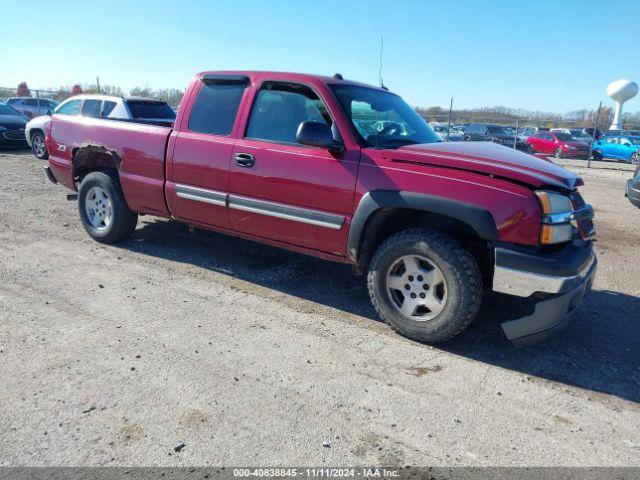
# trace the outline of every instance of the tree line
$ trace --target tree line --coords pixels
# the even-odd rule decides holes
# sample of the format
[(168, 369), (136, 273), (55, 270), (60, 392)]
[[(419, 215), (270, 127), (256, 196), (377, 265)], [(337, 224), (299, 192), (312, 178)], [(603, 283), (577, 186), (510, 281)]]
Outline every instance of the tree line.
[[(467, 109), (453, 109), (451, 113), (451, 123), (498, 123), (525, 126), (559, 127), (566, 126), (594, 126), (597, 114), (597, 109), (585, 109), (570, 111), (563, 113), (549, 112), (519, 109), (501, 106)], [(16, 89), (0, 88), (0, 97), (23, 96), (38, 96), (59, 101), (81, 93), (100, 93), (108, 95), (120, 96), (127, 95), (156, 98), (165, 101), (170, 105), (175, 107), (179, 105), (185, 92), (180, 89), (153, 89), (149, 87), (135, 87), (126, 92), (118, 86), (90, 84), (83, 87), (79, 84), (46, 90), (30, 90), (26, 82), (21, 82)], [(416, 110), (426, 121), (447, 123), (449, 119), (449, 110), (438, 106), (433, 106), (427, 108), (417, 107)], [(626, 128), (640, 128), (640, 111), (636, 112), (623, 112), (623, 122)], [(608, 125), (613, 119), (613, 108), (608, 106), (602, 106), (598, 121), (599, 125)]]
[(9, 88), (0, 88), (0, 97), (26, 96), (33, 97), (49, 98), (59, 102), (65, 100), (71, 96), (83, 93), (91, 94), (95, 94), (99, 93), (107, 95), (120, 96), (128, 95), (155, 98), (165, 101), (170, 105), (175, 107), (179, 105), (183, 97), (184, 91), (179, 89), (154, 89), (147, 87), (135, 87), (127, 91), (117, 86), (92, 84), (83, 86), (79, 84), (71, 86), (63, 86), (51, 89), (41, 90), (30, 89), (26, 82), (21, 82), (15, 89)]

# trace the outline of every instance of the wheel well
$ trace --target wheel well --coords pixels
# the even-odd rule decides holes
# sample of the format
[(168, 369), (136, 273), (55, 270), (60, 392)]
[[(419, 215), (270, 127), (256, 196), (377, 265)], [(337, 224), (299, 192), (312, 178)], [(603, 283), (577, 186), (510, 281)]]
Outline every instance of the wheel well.
[(476, 260), (485, 280), (489, 280), (492, 274), (493, 254), (488, 242), (480, 237), (476, 231), (469, 225), (457, 219), (441, 214), (406, 208), (382, 208), (375, 211), (367, 221), (363, 230), (358, 251), (357, 267), (361, 272), (365, 270), (377, 248), (388, 237), (402, 230), (420, 227), (427, 227), (447, 233), (457, 239), (461, 246), (470, 252)]
[(105, 147), (88, 146), (86, 147), (76, 148), (72, 153), (73, 177), (76, 182), (80, 183), (87, 174), (99, 170), (112, 170), (117, 172), (121, 163), (121, 159), (115, 152), (107, 150)]
[(40, 128), (32, 128), (30, 132), (30, 137), (33, 138), (33, 136), (36, 134), (34, 133), (39, 133), (44, 134), (45, 132)]

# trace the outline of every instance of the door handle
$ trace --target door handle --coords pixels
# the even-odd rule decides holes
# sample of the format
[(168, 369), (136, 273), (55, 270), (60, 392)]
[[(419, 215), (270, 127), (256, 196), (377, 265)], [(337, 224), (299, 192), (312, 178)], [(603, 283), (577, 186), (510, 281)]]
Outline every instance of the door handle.
[(250, 168), (254, 166), (255, 162), (255, 158), (253, 154), (245, 153), (236, 153), (234, 156), (234, 160), (236, 165), (246, 168)]

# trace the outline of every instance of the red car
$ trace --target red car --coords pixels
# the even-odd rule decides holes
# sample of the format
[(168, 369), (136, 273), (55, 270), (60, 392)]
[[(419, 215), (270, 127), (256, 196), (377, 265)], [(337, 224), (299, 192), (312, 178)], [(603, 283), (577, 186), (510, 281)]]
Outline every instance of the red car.
[(99, 242), (110, 243), (126, 240), (135, 230), (139, 213), (169, 218), (199, 227), (353, 265), (358, 272), (366, 272), (371, 301), (382, 318), (397, 332), (424, 342), (442, 342), (460, 333), (476, 317), (485, 289), (528, 298), (537, 305), (531, 315), (502, 323), (508, 339), (526, 341), (542, 338), (567, 320), (590, 287), (597, 263), (591, 243), (593, 209), (584, 203), (577, 189), (583, 183), (576, 174), (533, 156), (490, 142), (443, 142), (407, 102), (387, 90), (333, 77), (264, 72), (206, 72), (196, 76), (185, 94), (173, 127), (125, 121), (54, 114), (47, 135), (49, 179), (77, 192), (80, 219), (88, 234)]
[(568, 133), (560, 132), (539, 131), (535, 134), (527, 138), (527, 142), (530, 146), (533, 153), (540, 153), (548, 155), (553, 155), (557, 158), (567, 157), (572, 158), (588, 158), (590, 151), (590, 145), (578, 140)]

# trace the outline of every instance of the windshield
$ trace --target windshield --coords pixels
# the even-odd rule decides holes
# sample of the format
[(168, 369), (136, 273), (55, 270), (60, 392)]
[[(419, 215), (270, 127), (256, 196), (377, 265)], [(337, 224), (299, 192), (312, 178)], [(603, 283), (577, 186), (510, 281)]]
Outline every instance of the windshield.
[(630, 140), (631, 141), (633, 145), (640, 145), (640, 137), (631, 137)]
[(410, 144), (430, 143), (441, 142), (440, 138), (422, 117), (421, 117), (399, 96), (388, 92), (371, 88), (348, 85), (330, 85), (345, 114), (351, 122), (352, 128), (357, 135), (366, 145), (378, 148), (392, 148)]
[(0, 103), (0, 115), (18, 116), (22, 115), (12, 107), (8, 105)]
[(567, 133), (561, 132), (555, 132), (556, 137), (560, 140), (563, 141), (574, 141), (575, 139), (573, 136)]
[(167, 103), (160, 102), (129, 100), (127, 102), (133, 119), (165, 119), (173, 121), (177, 117), (175, 113)]

